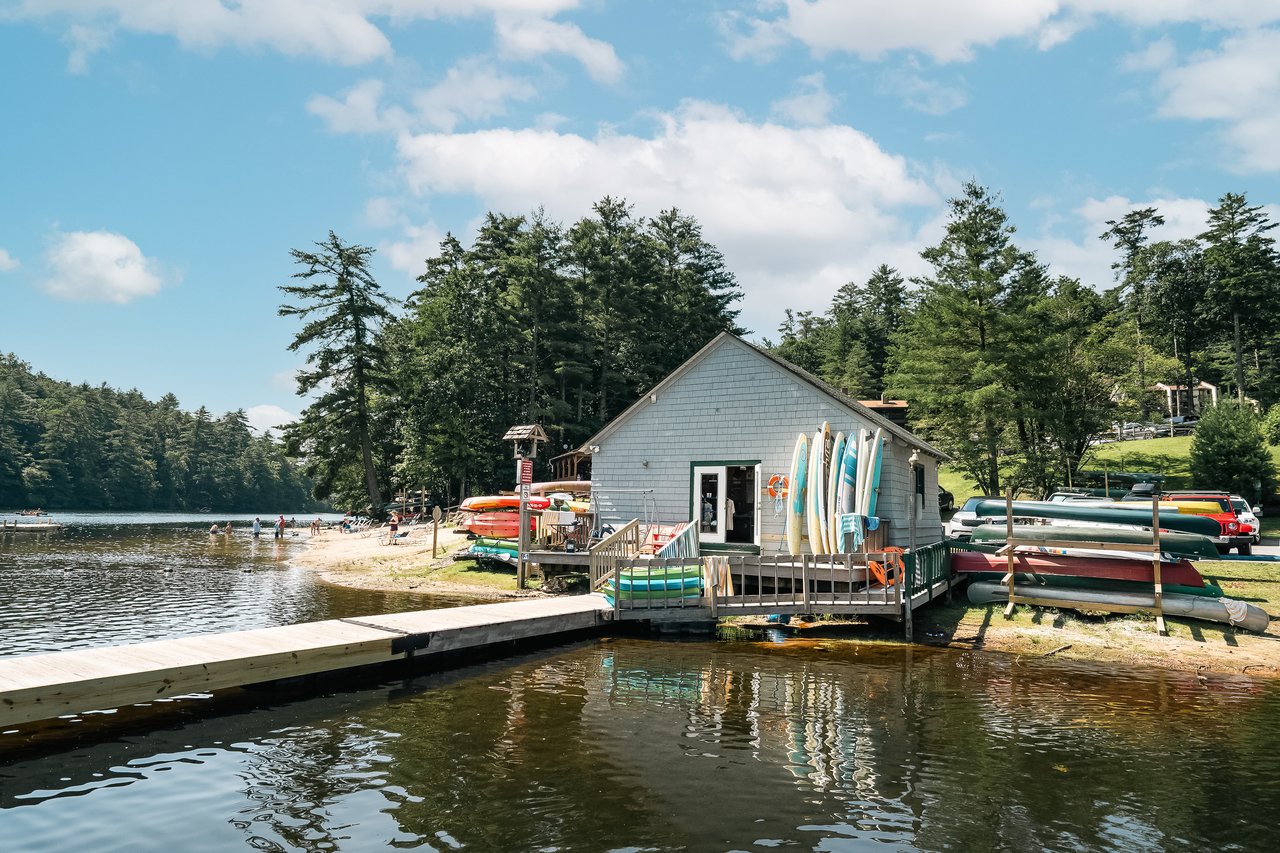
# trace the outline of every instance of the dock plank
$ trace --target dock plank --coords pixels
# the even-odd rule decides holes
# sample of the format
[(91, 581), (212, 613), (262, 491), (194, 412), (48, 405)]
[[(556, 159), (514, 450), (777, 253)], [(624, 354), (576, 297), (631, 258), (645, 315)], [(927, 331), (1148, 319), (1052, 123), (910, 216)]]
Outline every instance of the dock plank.
[(0, 729), (61, 715), (116, 708), (165, 697), (206, 692), (278, 679), (340, 670), (403, 659), (412, 646), (418, 656), (587, 629), (605, 623), (612, 611), (602, 596), (590, 595), (371, 616), (117, 646), (0, 659)]

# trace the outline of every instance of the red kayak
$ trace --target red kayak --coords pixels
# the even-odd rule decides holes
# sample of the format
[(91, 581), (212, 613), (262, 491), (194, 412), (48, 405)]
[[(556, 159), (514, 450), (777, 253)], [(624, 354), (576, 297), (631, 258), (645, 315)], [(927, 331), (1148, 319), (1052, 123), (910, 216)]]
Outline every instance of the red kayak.
[[(501, 495), (499, 496), (477, 496), (466, 499), (460, 505), (461, 511), (482, 511), (498, 509), (518, 509), (520, 505), (519, 495)], [(546, 510), (550, 505), (550, 499), (542, 496), (530, 496), (528, 504), (530, 509), (536, 511)]]
[[(479, 536), (508, 539), (519, 538), (519, 514), (515, 512), (498, 511), (478, 514), (464, 524), (465, 529)], [(536, 530), (536, 518), (530, 517), (530, 531)]]
[[(1015, 573), (1026, 573), (1153, 583), (1153, 569), (1151, 563), (1129, 559), (1092, 557), (1014, 554)], [(951, 564), (954, 572), (963, 574), (976, 573), (997, 573), (1003, 575), (1007, 570), (1007, 560), (1005, 556), (976, 552), (959, 552), (952, 555)], [(1161, 568), (1161, 582), (1201, 588), (1205, 585), (1202, 577), (1190, 562), (1182, 560), (1175, 563), (1163, 562)]]

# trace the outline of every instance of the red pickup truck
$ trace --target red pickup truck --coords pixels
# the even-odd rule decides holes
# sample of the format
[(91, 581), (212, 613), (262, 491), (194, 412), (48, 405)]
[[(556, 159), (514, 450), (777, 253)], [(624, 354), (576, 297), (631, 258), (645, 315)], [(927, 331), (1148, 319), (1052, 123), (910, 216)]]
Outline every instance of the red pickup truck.
[(1213, 514), (1201, 513), (1218, 521), (1221, 527), (1221, 535), (1213, 539), (1220, 553), (1228, 553), (1233, 547), (1242, 555), (1252, 554), (1253, 526), (1239, 520), (1228, 494), (1223, 492), (1166, 492), (1161, 495), (1161, 501), (1183, 501), (1210, 502), (1219, 504), (1221, 511)]

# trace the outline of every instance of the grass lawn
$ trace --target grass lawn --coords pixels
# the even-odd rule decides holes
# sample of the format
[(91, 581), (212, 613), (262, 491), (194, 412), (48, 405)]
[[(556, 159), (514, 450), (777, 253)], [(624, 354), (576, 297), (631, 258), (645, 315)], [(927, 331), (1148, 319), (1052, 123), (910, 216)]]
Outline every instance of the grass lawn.
[(1254, 604), (1273, 614), (1280, 613), (1280, 563), (1196, 561), (1195, 566), (1207, 581), (1212, 580), (1216, 581), (1226, 596)]
[[(1190, 472), (1190, 460), (1191, 436), (1177, 436), (1102, 444), (1092, 448), (1081, 467), (1086, 470), (1104, 470), (1120, 472), (1144, 472), (1165, 474), (1166, 479), (1164, 484), (1167, 489), (1188, 489), (1193, 487)], [(939, 472), (939, 483), (955, 496), (957, 508), (968, 497), (978, 494), (976, 483), (951, 466), (943, 466)], [(1263, 535), (1280, 537), (1280, 518), (1263, 518)], [(1272, 457), (1280, 468), (1280, 447), (1270, 447)]]
[(419, 577), (439, 582), (463, 584), (507, 591), (516, 590), (516, 572), (515, 567), (506, 568), (497, 563), (487, 562), (482, 566), (474, 560), (461, 560), (436, 568), (428, 566), (395, 573), (397, 577)]

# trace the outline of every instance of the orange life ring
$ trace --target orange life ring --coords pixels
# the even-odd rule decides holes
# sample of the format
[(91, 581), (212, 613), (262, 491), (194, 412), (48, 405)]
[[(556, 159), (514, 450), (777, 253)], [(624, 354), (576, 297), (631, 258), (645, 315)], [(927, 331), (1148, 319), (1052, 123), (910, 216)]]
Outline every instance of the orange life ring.
[(788, 478), (780, 474), (774, 474), (768, 482), (768, 492), (771, 497), (776, 498), (784, 497), (787, 493), (788, 485)]

